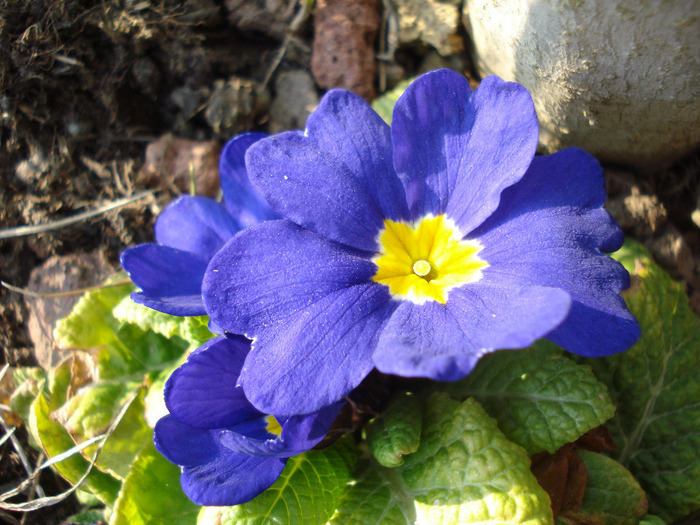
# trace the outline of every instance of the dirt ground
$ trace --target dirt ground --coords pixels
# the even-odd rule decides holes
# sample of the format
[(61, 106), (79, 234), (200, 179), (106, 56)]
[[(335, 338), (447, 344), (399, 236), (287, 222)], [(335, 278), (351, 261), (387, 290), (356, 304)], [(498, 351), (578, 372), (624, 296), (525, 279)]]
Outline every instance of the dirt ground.
[[(299, 1), (182, 0), (103, 0), (99, 2), (72, 0), (0, 0), (0, 229), (50, 223), (150, 189), (154, 193), (104, 214), (44, 233), (0, 239), (0, 279), (15, 286), (27, 287), (32, 270), (54, 257), (98, 251), (116, 269), (120, 251), (127, 246), (152, 240), (152, 223), (160, 208), (188, 187), (190, 165), (199, 191), (215, 190), (216, 155), (221, 144), (234, 134), (246, 130), (278, 131), (302, 126), (306, 113), (330, 84), (350, 88), (369, 98), (436, 62), (426, 46), (406, 47), (386, 56), (386, 21), (380, 0), (353, 1), (353, 12), (344, 17), (302, 11)], [(700, 313), (700, 228), (690, 219), (698, 206), (700, 180), (700, 155), (695, 154), (654, 174), (641, 175), (620, 167), (609, 167), (610, 209), (628, 233), (645, 242), (664, 265), (687, 286), (696, 311)], [(38, 363), (27, 327), (29, 314), (23, 297), (3, 289), (0, 293), (2, 363), (18, 366)], [(57, 524), (80, 507), (76, 499), (27, 516), (0, 514), (0, 523)], [(0, 447), (0, 492), (15, 485), (25, 474), (9, 441)], [(475, 78), (467, 51), (441, 61)], [(41, 477), (45, 491), (55, 493), (66, 487), (48, 471)], [(98, 274), (82, 275), (83, 285), (98, 284)], [(20, 428), (17, 434), (26, 446), (26, 433)], [(384, 53), (381, 63), (375, 60), (376, 53)]]

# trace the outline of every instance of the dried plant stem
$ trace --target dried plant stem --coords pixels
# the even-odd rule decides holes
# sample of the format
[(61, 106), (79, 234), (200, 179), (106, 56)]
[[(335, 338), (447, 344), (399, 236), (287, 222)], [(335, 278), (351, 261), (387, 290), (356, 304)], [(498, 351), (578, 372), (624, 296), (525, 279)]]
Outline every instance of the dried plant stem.
[[(10, 429), (6, 424), (3, 418), (0, 417), (0, 425), (8, 436), (25, 470), (29, 476), (32, 476), (34, 470), (23, 448), (14, 434), (14, 428)], [(37, 485), (36, 490), (37, 494), (41, 497), (45, 496), (43, 489)], [(11, 508), (6, 510), (12, 510)]]
[(0, 285), (1, 285), (11, 291), (27, 296), (37, 298), (55, 298), (81, 294), (87, 292), (98, 290), (111, 287), (115, 287), (130, 283), (131, 283), (131, 279), (126, 278), (110, 283), (91, 286), (78, 289), (70, 290), (59, 292), (45, 292), (47, 293), (36, 292), (25, 288), (17, 287), (3, 281), (0, 281)]
[(94, 217), (152, 195), (153, 191), (146, 191), (138, 194), (113, 201), (97, 208), (62, 219), (45, 224), (38, 225), (22, 226), (0, 230), (0, 239), (5, 239), (42, 233), (54, 230), (77, 223), (89, 218)]
[(26, 480), (16, 488), (0, 495), (0, 509), (18, 512), (29, 512), (61, 502), (80, 487), (92, 470), (107, 440), (112, 434), (143, 387), (135, 390), (125, 401), (104, 435), (90, 439), (92, 445), (98, 439), (102, 439), (84, 474), (67, 490), (55, 496), (45, 497), (22, 503), (5, 503), (6, 500), (20, 493), (31, 485), (34, 479), (38, 477), (42, 469), (55, 463), (70, 455), (74, 454), (86, 447), (85, 442), (49, 460), (36, 468)]

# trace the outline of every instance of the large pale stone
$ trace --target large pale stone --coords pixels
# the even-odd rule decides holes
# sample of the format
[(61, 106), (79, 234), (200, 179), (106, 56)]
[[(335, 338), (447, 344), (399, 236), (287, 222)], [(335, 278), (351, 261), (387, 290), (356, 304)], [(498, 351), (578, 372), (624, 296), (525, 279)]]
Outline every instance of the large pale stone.
[(700, 145), (700, 3), (696, 0), (520, 0), (465, 0), (463, 13), (465, 23), (472, 37), (479, 70), (484, 75), (492, 74), (521, 83), (532, 93), (541, 125), (540, 142), (545, 149), (551, 151), (574, 145), (582, 147), (605, 161), (652, 169), (688, 154)]

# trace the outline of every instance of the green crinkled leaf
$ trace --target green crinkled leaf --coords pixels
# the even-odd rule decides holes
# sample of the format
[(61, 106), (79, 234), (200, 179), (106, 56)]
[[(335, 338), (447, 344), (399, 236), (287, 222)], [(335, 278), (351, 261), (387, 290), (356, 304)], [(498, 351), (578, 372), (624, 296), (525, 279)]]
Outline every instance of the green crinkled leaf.
[(10, 408), (26, 423), (29, 419), (29, 415), (30, 407), (36, 398), (44, 389), (46, 381), (46, 374), (40, 367), (23, 367), (14, 370), (13, 379), (15, 383), (16, 387), (9, 401)]
[(463, 380), (446, 386), (447, 391), (461, 399), (473, 397), (481, 403), (489, 414), (497, 420), (500, 428), (510, 440), (524, 447), (530, 455), (543, 451), (553, 453), (567, 442), (572, 442), (589, 430), (602, 424), (614, 415), (615, 407), (609, 397), (605, 385), (598, 381), (589, 367), (577, 364), (567, 357), (554, 345), (546, 341), (540, 341), (528, 349), (500, 351), (483, 356), (473, 372)]
[(664, 520), (659, 517), (654, 515), (648, 514), (639, 522), (639, 525), (667, 525), (667, 524)]
[(171, 463), (158, 453), (150, 440), (135, 459), (116, 501), (110, 521), (110, 525), (194, 525), (197, 521), (197, 517), (200, 507), (191, 502), (182, 491), (180, 484), (180, 468)]
[(579, 509), (575, 512), (569, 511), (561, 515), (559, 519), (565, 523), (594, 523), (598, 525), (637, 525), (641, 519), (646, 513), (648, 505), (644, 492), (631, 473), (620, 464), (607, 456), (589, 451), (580, 450), (576, 453), (581, 457), (587, 472), (587, 482), (583, 500)]
[(625, 296), (630, 309), (642, 326), (642, 337), (636, 345), (623, 353), (604, 358), (582, 360), (593, 367), (594, 372), (608, 387), (611, 396), (618, 408), (617, 414), (608, 425), (619, 448), (617, 459), (633, 473), (647, 493), (651, 512), (670, 522), (700, 508), (700, 374), (700, 322), (690, 308), (688, 299), (680, 284), (673, 281), (650, 257), (639, 244), (628, 242), (615, 256), (633, 273), (632, 286)]
[[(58, 411), (60, 421), (76, 441), (82, 441), (104, 432), (125, 401), (139, 385), (131, 383), (111, 382), (109, 383), (98, 383), (83, 389)], [(152, 439), (152, 431), (146, 424), (144, 417), (144, 404), (145, 388), (135, 400), (134, 399), (114, 431), (107, 440), (98, 459), (97, 467), (121, 479), (126, 478), (131, 463), (144, 444)], [(85, 449), (84, 454), (91, 458), (95, 451), (96, 445)]]
[[(128, 476), (131, 464), (144, 444), (153, 441), (153, 431), (146, 423), (144, 417), (144, 404), (145, 388), (132, 403), (111, 435), (107, 440), (98, 459), (97, 466), (123, 480)], [(93, 453), (93, 448), (85, 450), (90, 457)]]
[(370, 450), (377, 461), (385, 467), (395, 467), (404, 463), (404, 456), (414, 452), (419, 448), (422, 422), (422, 403), (418, 397), (408, 392), (400, 392), (395, 394), (382, 415), (369, 423), (366, 429), (366, 439)]
[(408, 79), (399, 83), (392, 89), (386, 92), (372, 101), (371, 106), (381, 117), (387, 124), (391, 124), (394, 106), (399, 98), (404, 92), (413, 79)]
[(62, 346), (72, 348), (90, 348), (106, 344), (114, 339), (114, 334), (120, 324), (111, 314), (114, 307), (134, 288), (130, 283), (123, 285), (103, 288), (98, 290), (85, 293), (78, 301), (69, 315), (57, 322), (54, 334), (57, 340)]
[[(29, 415), (29, 430), (36, 441), (51, 458), (72, 448), (75, 444), (64, 428), (58, 423), (51, 419), (49, 411), (49, 404), (45, 394), (41, 393), (31, 405)], [(96, 495), (105, 505), (110, 505), (114, 502), (121, 484), (119, 480), (94, 468), (86, 479), (82, 487)], [(76, 453), (53, 466), (68, 482), (75, 483), (85, 473), (88, 467), (88, 462), (80, 454)]]
[(214, 336), (208, 329), (208, 317), (178, 317), (162, 313), (137, 303), (128, 296), (123, 298), (115, 308), (112, 313), (116, 319), (124, 323), (134, 324), (145, 331), (151, 330), (168, 338), (177, 336), (196, 346), (201, 344)]
[(198, 520), (199, 525), (262, 525), (277, 524), (281, 525), (297, 523), (306, 525), (325, 524), (336, 509), (350, 476), (354, 463), (354, 454), (348, 450), (348, 445), (343, 441), (329, 448), (309, 451), (303, 454), (289, 458), (287, 464), (280, 477), (270, 488), (249, 502), (238, 506), (220, 508), (213, 512), (204, 508)]
[(529, 467), (529, 460), (524, 449), (508, 440), (498, 428), (495, 420), (491, 419), (475, 400), (469, 399), (460, 403), (444, 393), (433, 393), (426, 401), (423, 412), (424, 416), (420, 447), (416, 452), (406, 457), (404, 464), (390, 470), (370, 461), (363, 461), (356, 470), (355, 476), (330, 523), (340, 525), (363, 524), (417, 524), (444, 525), (477, 523), (482, 524), (551, 524), (553, 520), (548, 496), (538, 484)]
[(65, 523), (69, 523), (72, 525), (94, 525), (104, 521), (104, 510), (89, 509), (87, 510), (73, 515), (66, 519)]
[(18, 387), (28, 380), (32, 380), (38, 382), (46, 378), (46, 372), (40, 367), (19, 367), (12, 369), (12, 375), (13, 381), (16, 387)]
[(105, 346), (100, 352), (98, 359), (99, 376), (103, 379), (116, 379), (130, 377), (140, 381), (144, 373), (153, 372), (160, 372), (182, 356), (188, 346), (185, 341), (177, 337), (168, 338), (151, 331), (144, 331), (135, 325), (125, 324), (116, 332), (116, 339)]

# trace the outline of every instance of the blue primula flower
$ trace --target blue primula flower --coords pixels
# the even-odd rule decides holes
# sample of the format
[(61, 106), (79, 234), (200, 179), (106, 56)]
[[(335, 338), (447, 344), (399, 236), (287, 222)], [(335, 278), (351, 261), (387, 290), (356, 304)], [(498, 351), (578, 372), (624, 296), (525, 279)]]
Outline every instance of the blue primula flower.
[(464, 77), (445, 69), (420, 76), (396, 103), (391, 129), (361, 98), (340, 89), (327, 93), (302, 132), (288, 132), (261, 140), (249, 148), (245, 162), (254, 186), (285, 220), (267, 221), (238, 234), (214, 256), (203, 279), (203, 299), (213, 322), (228, 331), (244, 334), (255, 340), (238, 379), (250, 401), (261, 411), (278, 414), (311, 413), (346, 396), (375, 367), (383, 373), (451, 381), (467, 376), (481, 356), (493, 350), (523, 348), (542, 336), (578, 355), (600, 356), (622, 351), (635, 342), (641, 330), (618, 293), (630, 284), (625, 268), (606, 255), (620, 247), (624, 237), (619, 227), (602, 207), (606, 196), (602, 170), (595, 158), (576, 148), (537, 158), (538, 124), (531, 97), (522, 86), (488, 76), (472, 94)]
[(201, 285), (207, 264), (213, 256), (236, 232), (258, 222), (277, 217), (264, 200), (251, 186), (244, 164), (244, 156), (249, 146), (267, 135), (259, 133), (249, 133), (231, 139), (225, 146), (220, 157), (220, 179), (224, 197), (224, 205), (208, 198), (199, 196), (183, 196), (172, 203), (159, 215), (155, 225), (156, 243), (143, 244), (125, 250), (121, 256), (121, 263), (133, 281), (142, 291), (132, 293), (133, 300), (156, 310), (173, 315), (184, 316), (205, 315), (205, 311), (201, 296)]
[(250, 348), (250, 341), (240, 336), (221, 337), (211, 340), (191, 354), (186, 362), (175, 371), (166, 383), (165, 394), (166, 405), (170, 414), (160, 419), (155, 428), (154, 440), (157, 449), (170, 461), (182, 467), (181, 480), (182, 488), (189, 498), (197, 504), (210, 506), (239, 504), (250, 500), (273, 484), (281, 473), (288, 458), (311, 449), (324, 438), (343, 404), (337, 403), (310, 415), (277, 418), (259, 412), (247, 400), (241, 388), (236, 386), (240, 370)]

